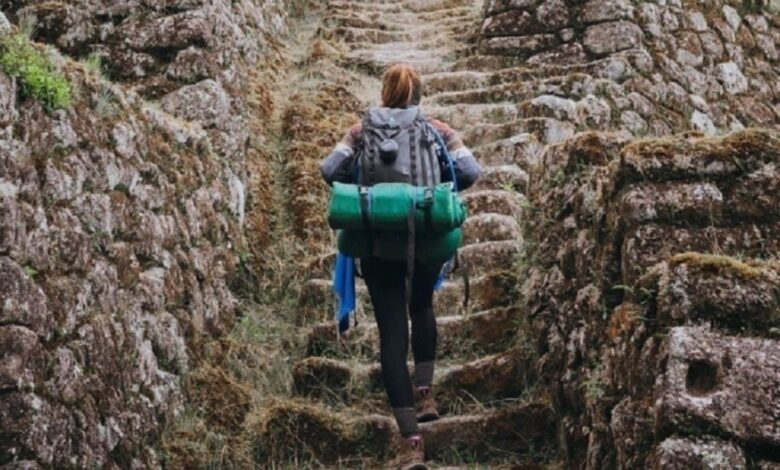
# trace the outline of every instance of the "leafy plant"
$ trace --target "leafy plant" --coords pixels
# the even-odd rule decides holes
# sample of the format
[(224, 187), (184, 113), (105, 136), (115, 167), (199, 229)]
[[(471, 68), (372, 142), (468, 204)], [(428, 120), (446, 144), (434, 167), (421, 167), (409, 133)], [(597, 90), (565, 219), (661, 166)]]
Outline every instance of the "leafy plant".
[(43, 52), (33, 46), (27, 34), (17, 33), (0, 38), (0, 67), (9, 75), (17, 79), (23, 96), (32, 97), (41, 101), (48, 111), (67, 108), (71, 105), (71, 85), (63, 73), (57, 70)]
[(33, 266), (29, 265), (28, 265), (24, 267), (25, 273), (30, 277), (34, 279), (38, 274), (38, 272)]

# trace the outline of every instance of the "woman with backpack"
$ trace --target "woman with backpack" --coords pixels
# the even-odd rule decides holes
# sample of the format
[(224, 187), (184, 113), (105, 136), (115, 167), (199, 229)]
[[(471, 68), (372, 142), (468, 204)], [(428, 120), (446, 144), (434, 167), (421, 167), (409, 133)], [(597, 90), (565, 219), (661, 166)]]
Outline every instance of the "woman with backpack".
[[(362, 276), (368, 288), (379, 332), (382, 376), (393, 412), (403, 439), (401, 451), (395, 460), (396, 466), (408, 470), (425, 468), (423, 439), (418, 429), (418, 422), (432, 421), (439, 417), (432, 391), (437, 337), (436, 322), (433, 310), (433, 291), (445, 260), (423, 260), (414, 258), (414, 250), (397, 249), (399, 243), (411, 244), (404, 233), (376, 231), (370, 234), (371, 256), (360, 257)], [(357, 182), (362, 186), (371, 186), (377, 183), (409, 183), (415, 186), (431, 186), (454, 179), (459, 190), (467, 189), (479, 178), (481, 170), (472, 153), (446, 123), (426, 118), (419, 109), (423, 86), (419, 74), (409, 65), (397, 64), (387, 70), (383, 79), (382, 106), (370, 109), (363, 120), (351, 128), (329, 156), (321, 164), (321, 174), (328, 184)], [(411, 339), (415, 373), (410, 377), (406, 361), (409, 343), (407, 312), (412, 324)], [(443, 142), (450, 154), (450, 163), (443, 158), (436, 142)]]

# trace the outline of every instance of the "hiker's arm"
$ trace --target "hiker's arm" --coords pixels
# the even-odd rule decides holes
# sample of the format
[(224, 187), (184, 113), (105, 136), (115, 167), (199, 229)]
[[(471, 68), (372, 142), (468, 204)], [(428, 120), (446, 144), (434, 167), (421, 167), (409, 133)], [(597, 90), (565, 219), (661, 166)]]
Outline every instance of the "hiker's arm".
[(455, 174), (457, 181), (459, 191), (465, 190), (472, 186), (481, 176), (481, 168), (470, 149), (464, 146), (459, 149), (450, 153), (454, 163)]
[(481, 168), (470, 149), (464, 145), (462, 141), (455, 131), (446, 124), (440, 121), (432, 120), (431, 123), (441, 135), (447, 146), (453, 161), (456, 179), (459, 190), (464, 190), (469, 188), (478, 180), (481, 175)]
[(336, 146), (329, 156), (322, 161), (320, 165), (320, 171), (323, 178), (330, 186), (335, 182), (348, 183), (352, 183), (354, 179), (355, 151), (354, 147), (355, 143), (355, 127), (353, 127)]

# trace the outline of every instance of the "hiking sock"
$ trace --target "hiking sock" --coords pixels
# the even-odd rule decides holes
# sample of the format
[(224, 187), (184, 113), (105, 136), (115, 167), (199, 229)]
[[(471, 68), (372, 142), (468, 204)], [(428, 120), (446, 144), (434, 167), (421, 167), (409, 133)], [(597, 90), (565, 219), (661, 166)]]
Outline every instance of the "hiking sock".
[(434, 361), (428, 361), (415, 364), (414, 371), (414, 385), (418, 388), (429, 388), (432, 386), (434, 374)]
[(406, 438), (419, 433), (416, 409), (413, 407), (404, 407), (402, 408), (393, 408), (393, 412), (401, 434), (405, 438)]

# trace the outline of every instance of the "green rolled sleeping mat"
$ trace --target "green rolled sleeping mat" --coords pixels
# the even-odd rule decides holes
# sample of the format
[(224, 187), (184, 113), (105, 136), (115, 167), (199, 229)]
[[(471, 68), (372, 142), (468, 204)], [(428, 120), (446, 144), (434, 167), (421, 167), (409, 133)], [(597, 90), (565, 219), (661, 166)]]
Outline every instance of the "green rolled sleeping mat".
[(409, 209), (414, 207), (415, 231), (449, 232), (461, 226), (467, 215), (465, 206), (459, 196), (452, 191), (452, 183), (441, 183), (432, 188), (415, 186), (405, 183), (381, 183), (368, 187), (352, 184), (334, 183), (329, 208), (328, 221), (332, 229), (350, 230), (409, 231)]
[[(460, 227), (447, 232), (434, 232), (416, 233), (415, 242), (415, 258), (421, 261), (446, 261), (454, 256), (460, 245), (462, 237), (462, 232)], [(341, 230), (338, 234), (338, 251), (347, 256), (357, 258), (364, 258), (372, 256), (371, 246), (372, 242), (372, 235), (369, 231), (359, 230)], [(383, 232), (381, 236), (382, 258), (404, 260), (407, 254), (406, 249), (408, 241), (408, 232)]]

